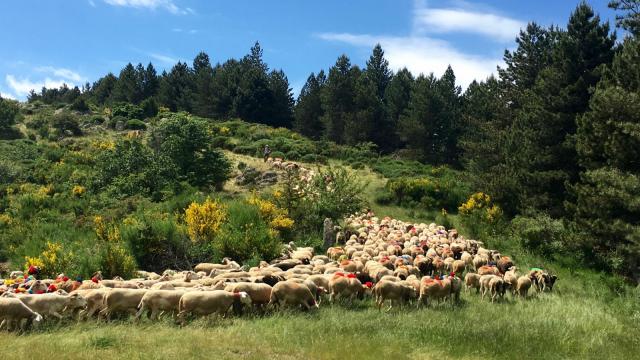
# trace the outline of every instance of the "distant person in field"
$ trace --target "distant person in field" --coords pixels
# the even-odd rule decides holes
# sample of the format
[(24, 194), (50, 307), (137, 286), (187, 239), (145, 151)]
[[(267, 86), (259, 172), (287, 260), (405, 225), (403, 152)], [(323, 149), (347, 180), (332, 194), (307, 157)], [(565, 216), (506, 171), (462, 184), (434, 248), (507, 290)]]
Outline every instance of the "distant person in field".
[(265, 163), (268, 159), (271, 153), (271, 149), (270, 149), (269, 145), (265, 145), (263, 152), (263, 156), (264, 160)]

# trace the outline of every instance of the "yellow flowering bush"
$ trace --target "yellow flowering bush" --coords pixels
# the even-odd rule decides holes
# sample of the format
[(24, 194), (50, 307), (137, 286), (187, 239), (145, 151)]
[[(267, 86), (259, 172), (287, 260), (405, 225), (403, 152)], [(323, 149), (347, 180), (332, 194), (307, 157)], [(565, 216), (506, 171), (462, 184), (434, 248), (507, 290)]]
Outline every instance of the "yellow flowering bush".
[(496, 230), (496, 226), (502, 219), (502, 210), (498, 205), (493, 203), (490, 195), (480, 192), (478, 192), (471, 195), (467, 201), (460, 205), (458, 209), (463, 220), (475, 236), (479, 235), (487, 230), (492, 231)]
[(469, 199), (459, 207), (459, 212), (464, 215), (468, 215), (479, 209), (484, 209), (490, 206), (491, 201), (491, 197), (487, 194), (480, 192), (478, 192), (471, 195)]
[(86, 188), (80, 185), (75, 185), (72, 189), (72, 194), (77, 197), (80, 197), (84, 195), (86, 191)]
[(0, 225), (11, 225), (12, 223), (13, 222), (11, 217), (7, 214), (3, 214), (5, 213), (1, 214), (0, 215)]
[(286, 209), (281, 209), (275, 204), (267, 200), (259, 198), (254, 192), (248, 200), (248, 203), (258, 207), (261, 216), (268, 224), (271, 229), (278, 230), (288, 230), (292, 228), (294, 224), (294, 220), (288, 217), (288, 213)]
[(193, 242), (208, 241), (212, 240), (218, 232), (221, 226), (227, 217), (227, 212), (225, 206), (214, 200), (208, 198), (201, 204), (200, 204), (193, 201), (185, 211), (185, 221), (187, 225), (187, 232), (190, 238)]
[(119, 229), (115, 225), (107, 224), (101, 216), (94, 216), (94, 229), (102, 247), (100, 262), (100, 269), (105, 276), (110, 277), (117, 276), (128, 277), (132, 276), (136, 267), (135, 260), (121, 238)]
[(37, 194), (39, 196), (44, 197), (48, 196), (53, 195), (54, 191), (54, 189), (53, 185), (49, 184), (50, 185), (43, 186), (38, 189)]
[(62, 244), (55, 242), (50, 242), (48, 241), (44, 250), (38, 257), (25, 257), (25, 271), (31, 266), (35, 266), (40, 268), (40, 277), (48, 277), (53, 278), (59, 274), (68, 271), (73, 262), (74, 254), (65, 250)]
[(114, 150), (116, 145), (117, 144), (113, 141), (109, 140), (105, 140), (101, 141), (93, 141), (91, 144), (92, 147), (99, 150)]

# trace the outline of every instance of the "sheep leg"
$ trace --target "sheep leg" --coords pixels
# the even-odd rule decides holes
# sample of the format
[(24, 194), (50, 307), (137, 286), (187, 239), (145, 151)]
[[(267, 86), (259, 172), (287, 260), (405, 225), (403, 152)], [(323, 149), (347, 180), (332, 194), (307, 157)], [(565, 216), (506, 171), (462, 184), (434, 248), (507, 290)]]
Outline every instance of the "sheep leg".
[(149, 314), (148, 313), (148, 318), (152, 320), (158, 320), (159, 316), (160, 316), (159, 312), (157, 308), (153, 308)]
[(134, 322), (138, 322), (140, 319), (142, 315), (145, 311), (146, 309), (144, 305), (144, 303), (136, 313), (134, 318)]
[(60, 323), (62, 321), (63, 317), (61, 314), (55, 311), (52, 311), (50, 314), (56, 317), (57, 319), (58, 317), (58, 323)]

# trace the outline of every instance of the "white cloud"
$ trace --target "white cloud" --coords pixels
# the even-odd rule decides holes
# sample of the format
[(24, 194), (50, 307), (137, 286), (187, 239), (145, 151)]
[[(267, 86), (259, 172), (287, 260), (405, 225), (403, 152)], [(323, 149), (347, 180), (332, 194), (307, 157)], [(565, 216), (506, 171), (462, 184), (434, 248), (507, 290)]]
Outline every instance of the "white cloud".
[(44, 80), (36, 81), (32, 81), (27, 78), (17, 79), (14, 75), (8, 74), (5, 79), (7, 84), (14, 94), (18, 96), (26, 96), (31, 90), (40, 91), (41, 87), (53, 88), (57, 88), (61, 86), (66, 83), (69, 87), (73, 87), (75, 85), (69, 82), (62, 79), (52, 79), (47, 76)]
[(177, 28), (173, 28), (172, 30), (173, 32), (182, 33), (194, 34), (198, 33), (198, 30), (196, 29), (187, 29)]
[(104, 0), (104, 2), (108, 4), (113, 6), (117, 6), (139, 8), (144, 8), (154, 10), (159, 8), (164, 9), (168, 11), (173, 14), (179, 15), (194, 14), (195, 12), (193, 9), (188, 7), (183, 9), (174, 4), (174, 0)]
[(49, 66), (45, 66), (43, 67), (38, 67), (34, 70), (41, 72), (49, 73), (57, 77), (60, 77), (71, 81), (76, 82), (86, 81), (86, 79), (76, 72), (65, 68), (57, 68)]
[(157, 53), (148, 53), (148, 57), (149, 56), (154, 59), (161, 62), (172, 65), (177, 63), (178, 59), (173, 58), (169, 56)]
[[(457, 2), (460, 7), (453, 9), (429, 9), (424, 1), (416, 0), (413, 13), (413, 28), (411, 34), (404, 36), (395, 36), (343, 33), (324, 33), (315, 35), (323, 40), (346, 43), (356, 47), (371, 48), (378, 43), (382, 46), (391, 67), (396, 70), (406, 67), (414, 74), (426, 74), (433, 73), (440, 76), (450, 64), (455, 72), (457, 83), (465, 88), (474, 80), (483, 80), (497, 72), (497, 65), (504, 65), (500, 56), (471, 54), (458, 49), (449, 42), (426, 35), (454, 32), (474, 33), (476, 35), (486, 36), (497, 41), (514, 40), (524, 23), (513, 19), (495, 14), (492, 10), (476, 10), (466, 7), (465, 3)], [(489, 53), (501, 54), (502, 48), (494, 48)]]
[(526, 26), (526, 24), (518, 20), (492, 13), (478, 12), (469, 10), (452, 8), (434, 9), (422, 7), (418, 7), (414, 12), (414, 31), (421, 33), (452, 33), (456, 32), (476, 34), (486, 36), (494, 40), (508, 42), (513, 41), (520, 29)]
[(9, 93), (4, 92), (0, 92), (0, 98), (6, 99), (17, 100), (16, 97)]
[(474, 80), (482, 80), (496, 72), (497, 65), (502, 63), (501, 59), (480, 56), (462, 53), (454, 48), (447, 42), (426, 37), (396, 37), (365, 35), (325, 33), (318, 35), (321, 39), (342, 42), (360, 47), (372, 47), (379, 42), (385, 51), (385, 55), (391, 67), (396, 70), (406, 67), (414, 74), (428, 74), (432, 72), (439, 76), (446, 70), (447, 66), (451, 65), (456, 75), (457, 83), (465, 87)]

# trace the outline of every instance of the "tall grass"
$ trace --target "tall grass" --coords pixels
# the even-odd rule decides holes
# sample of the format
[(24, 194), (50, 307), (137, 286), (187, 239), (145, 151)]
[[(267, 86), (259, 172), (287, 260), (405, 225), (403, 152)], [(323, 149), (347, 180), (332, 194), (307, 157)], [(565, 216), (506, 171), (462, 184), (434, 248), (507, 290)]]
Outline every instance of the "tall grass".
[(418, 309), (414, 307), (395, 308), (386, 313), (373, 308), (369, 300), (354, 305), (324, 304), (319, 311), (311, 313), (288, 311), (264, 316), (254, 315), (225, 319), (198, 319), (181, 329), (168, 318), (156, 323), (145, 321), (138, 325), (122, 320), (107, 324), (94, 323), (50, 325), (20, 336), (0, 332), (0, 347), (7, 349), (23, 349), (12, 354), (12, 358), (37, 359), (49, 357), (54, 354), (71, 359), (98, 356), (102, 359), (131, 358), (243, 358), (254, 359), (277, 358), (344, 359), (410, 359), (421, 358), (456, 359), (460, 358), (521, 359), (634, 359), (640, 346), (638, 306), (633, 296), (619, 297), (617, 302), (610, 302), (594, 295), (585, 296), (566, 280), (558, 286), (558, 293), (535, 296), (525, 301), (508, 299), (495, 305), (481, 300), (475, 294), (463, 295), (461, 303), (455, 306), (445, 304)]

